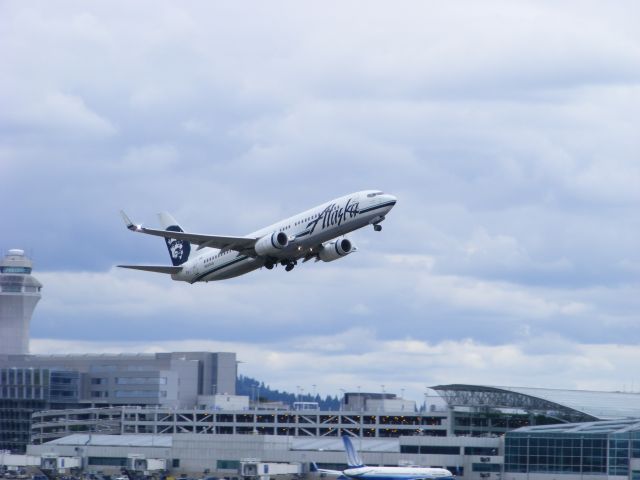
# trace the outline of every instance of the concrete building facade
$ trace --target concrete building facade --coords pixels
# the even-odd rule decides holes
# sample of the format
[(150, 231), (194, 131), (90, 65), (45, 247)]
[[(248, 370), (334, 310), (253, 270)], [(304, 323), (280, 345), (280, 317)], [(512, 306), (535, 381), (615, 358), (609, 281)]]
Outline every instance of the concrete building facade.
[[(153, 435), (97, 435), (75, 434), (40, 445), (30, 445), (28, 451), (30, 455), (41, 455), (45, 453), (55, 453), (61, 456), (81, 455), (88, 470), (109, 472), (110, 466), (124, 465), (128, 455), (136, 454), (151, 458), (161, 458), (166, 460), (167, 470), (176, 477), (182, 474), (197, 477), (208, 471), (208, 475), (219, 477), (237, 477), (241, 460), (250, 458), (265, 462), (292, 463), (300, 464), (302, 473), (309, 472), (309, 463), (314, 462), (321, 468), (342, 469), (347, 468), (346, 457), (341, 439), (334, 437), (329, 438), (257, 435), (211, 435), (189, 434)], [(400, 437), (383, 439), (365, 438), (354, 438), (354, 444), (366, 464), (393, 466), (414, 464), (446, 467), (459, 477), (475, 480), (483, 480), (487, 464), (502, 465), (502, 458), (499, 454), (500, 438), (452, 437), (446, 439), (430, 437)]]

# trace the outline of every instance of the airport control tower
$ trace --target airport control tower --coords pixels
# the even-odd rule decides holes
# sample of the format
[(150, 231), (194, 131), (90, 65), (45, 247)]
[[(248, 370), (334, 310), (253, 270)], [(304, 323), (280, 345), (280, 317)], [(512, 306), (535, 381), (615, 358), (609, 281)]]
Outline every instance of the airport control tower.
[(0, 262), (0, 355), (15, 354), (29, 354), (29, 332), (31, 317), (35, 307), (41, 297), (42, 284), (31, 275), (32, 263), (30, 259), (26, 257), (23, 250), (11, 249)]

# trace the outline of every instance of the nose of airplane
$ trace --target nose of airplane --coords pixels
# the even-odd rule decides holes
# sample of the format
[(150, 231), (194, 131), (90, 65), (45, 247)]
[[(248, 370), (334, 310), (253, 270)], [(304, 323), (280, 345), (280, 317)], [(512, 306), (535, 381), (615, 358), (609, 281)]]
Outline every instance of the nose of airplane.
[(396, 197), (390, 194), (385, 194), (385, 202), (388, 202), (391, 208), (392, 207), (396, 205), (397, 199)]

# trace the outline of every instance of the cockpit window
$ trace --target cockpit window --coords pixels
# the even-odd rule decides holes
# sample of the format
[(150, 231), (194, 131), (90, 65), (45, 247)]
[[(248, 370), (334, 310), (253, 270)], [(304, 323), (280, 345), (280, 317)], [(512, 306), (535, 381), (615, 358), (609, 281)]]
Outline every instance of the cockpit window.
[(383, 192), (381, 191), (376, 191), (378, 192), (374, 192), (367, 194), (367, 197), (372, 198), (379, 195), (383, 195)]

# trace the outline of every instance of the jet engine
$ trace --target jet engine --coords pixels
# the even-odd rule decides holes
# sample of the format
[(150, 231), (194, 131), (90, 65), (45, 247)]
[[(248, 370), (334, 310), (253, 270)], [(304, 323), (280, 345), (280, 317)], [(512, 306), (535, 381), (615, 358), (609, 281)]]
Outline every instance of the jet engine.
[(330, 262), (347, 255), (357, 250), (350, 240), (346, 238), (334, 240), (323, 245), (321, 250), (319, 251), (318, 256), (323, 262)]
[(284, 232), (280, 231), (281, 232), (274, 232), (271, 234), (266, 235), (257, 241), (254, 247), (256, 252), (259, 256), (270, 256), (278, 254), (280, 250), (285, 249), (289, 243), (288, 235)]

